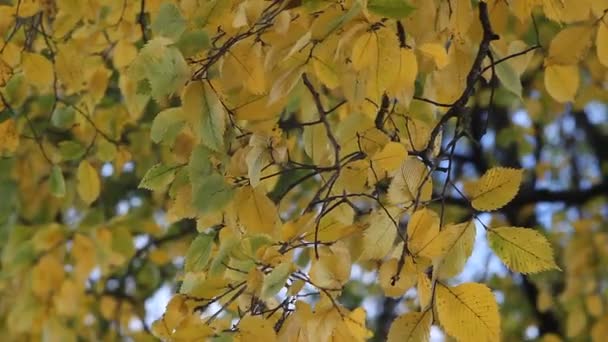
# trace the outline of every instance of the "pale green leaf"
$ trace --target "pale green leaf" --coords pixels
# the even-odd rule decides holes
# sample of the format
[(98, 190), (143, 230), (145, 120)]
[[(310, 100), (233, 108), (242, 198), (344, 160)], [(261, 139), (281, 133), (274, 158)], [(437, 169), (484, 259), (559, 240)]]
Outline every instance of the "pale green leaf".
[(185, 259), (185, 263), (184, 267), (186, 272), (196, 272), (204, 270), (208, 263), (210, 259), (212, 249), (213, 241), (216, 235), (212, 233), (210, 234), (199, 234), (196, 238), (191, 244), (186, 254)]
[(160, 35), (171, 39), (177, 41), (178, 39), (186, 29), (186, 22), (182, 16), (178, 8), (173, 4), (166, 2), (161, 5), (157, 16), (151, 26), (152, 32), (156, 35)]
[(140, 183), (138, 187), (148, 189), (154, 191), (164, 191), (169, 184), (174, 181), (175, 173), (177, 170), (176, 166), (170, 165), (164, 165), (159, 163), (155, 165), (146, 172)]
[(407, 1), (405, 0), (369, 0), (367, 6), (368, 10), (380, 16), (396, 19), (401, 19), (407, 17), (417, 8), (413, 6)]

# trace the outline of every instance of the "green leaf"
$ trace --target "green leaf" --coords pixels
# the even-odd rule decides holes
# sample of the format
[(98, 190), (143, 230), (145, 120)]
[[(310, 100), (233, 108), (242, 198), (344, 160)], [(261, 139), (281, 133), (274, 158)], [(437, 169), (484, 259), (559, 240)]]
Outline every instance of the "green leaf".
[(180, 50), (184, 57), (190, 57), (209, 47), (210, 45), (210, 40), (208, 35), (205, 31), (201, 30), (195, 30), (183, 34), (178, 41), (175, 46)]
[(120, 226), (112, 228), (112, 250), (122, 255), (127, 259), (130, 259), (135, 253), (135, 248), (132, 235), (126, 226)]
[(197, 145), (193, 150), (191, 154), (190, 159), (188, 166), (189, 177), (191, 181), (197, 180), (201, 180), (205, 176), (211, 174), (212, 170), (212, 165), (210, 160), (211, 152), (209, 149), (202, 145)]
[(234, 195), (234, 190), (230, 185), (226, 183), (223, 176), (218, 173), (214, 173), (208, 176), (203, 176), (201, 180), (196, 179), (192, 180), (193, 188), (193, 206), (202, 213), (209, 213), (223, 209), (232, 199)]
[(210, 259), (213, 241), (215, 237), (215, 234), (199, 234), (190, 246), (186, 254), (185, 259), (185, 272), (196, 272), (204, 270), (208, 263)]
[(80, 159), (84, 155), (86, 151), (85, 147), (78, 143), (70, 140), (66, 140), (68, 141), (63, 141), (58, 143), (59, 151), (64, 161)]
[(264, 278), (261, 291), (261, 297), (265, 299), (272, 297), (278, 293), (285, 285), (287, 279), (292, 271), (292, 264), (287, 262), (281, 264), (276, 267), (268, 274)]
[(369, 0), (367, 7), (370, 11), (380, 16), (396, 19), (401, 19), (406, 17), (410, 15), (416, 8), (404, 0)]
[(213, 90), (209, 86), (204, 86), (204, 96), (205, 100), (203, 104), (203, 113), (202, 113), (200, 130), (202, 141), (206, 146), (215, 151), (222, 152), (224, 145), (223, 136), (226, 128), (226, 124), (225, 120), (226, 116), (224, 109), (219, 99)]
[(226, 265), (228, 264), (228, 260), (232, 251), (238, 244), (238, 240), (234, 238), (229, 238), (222, 242), (219, 249), (217, 253), (214, 257), (209, 269), (209, 275), (215, 276), (219, 274), (226, 269)]
[(156, 35), (164, 36), (173, 40), (173, 41), (177, 41), (186, 28), (186, 23), (179, 10), (174, 4), (169, 3), (165, 3), (160, 6), (158, 14), (151, 26), (152, 32)]
[(191, 75), (188, 65), (180, 51), (176, 47), (168, 45), (172, 42), (166, 38), (159, 37), (149, 41), (141, 50), (139, 54), (129, 68), (129, 76), (138, 81), (138, 93), (147, 94), (147, 90), (144, 83), (142, 83), (142, 79), (148, 79), (150, 90), (150, 94), (157, 102), (161, 103), (169, 96), (179, 91), (184, 85)]
[[(514, 69), (506, 62), (502, 62), (495, 66), (495, 71), (498, 78), (506, 89), (515, 95), (520, 99), (522, 98), (522, 86), (521, 82), (520, 77)], [(499, 59), (498, 54), (495, 58)]]
[(74, 124), (75, 118), (75, 110), (71, 107), (57, 107), (54, 111), (52, 115), (51, 120), (52, 125), (56, 127), (65, 129), (69, 128)]
[(166, 109), (157, 114), (153, 121), (150, 134), (153, 142), (158, 143), (163, 142), (168, 145), (171, 146), (185, 123), (182, 109), (178, 107)]
[(49, 181), (51, 194), (56, 197), (64, 197), (66, 191), (65, 182), (61, 168), (57, 165), (54, 165), (52, 168)]
[(173, 181), (177, 168), (176, 166), (172, 166), (160, 164), (156, 164), (146, 172), (138, 187), (148, 189), (154, 191), (164, 191), (169, 184)]

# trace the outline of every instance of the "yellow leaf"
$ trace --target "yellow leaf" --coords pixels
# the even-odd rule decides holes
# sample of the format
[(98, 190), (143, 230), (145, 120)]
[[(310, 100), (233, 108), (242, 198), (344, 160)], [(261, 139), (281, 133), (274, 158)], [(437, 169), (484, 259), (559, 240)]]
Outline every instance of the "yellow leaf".
[(113, 54), (113, 59), (112, 59), (114, 66), (118, 69), (126, 67), (136, 58), (137, 54), (137, 48), (131, 43), (125, 40), (119, 40), (114, 47)]
[(256, 341), (273, 342), (277, 340), (273, 327), (273, 323), (269, 320), (265, 319), (260, 316), (254, 316), (248, 315), (241, 320), (238, 325), (239, 329), (235, 337), (235, 341), (245, 342), (252, 341)]
[(596, 294), (591, 294), (593, 295), (590, 295), (585, 298), (585, 302), (587, 310), (591, 316), (595, 317), (599, 317), (603, 312), (603, 301), (601, 296)]
[(302, 66), (291, 69), (289, 69), (276, 79), (268, 95), (268, 99), (267, 106), (273, 105), (278, 102), (290, 93), (293, 89), (298, 83), (305, 69), (303, 66)]
[(549, 290), (543, 289), (542, 288), (539, 293), (536, 304), (537, 307), (540, 312), (545, 312), (552, 308), (553, 306), (553, 297)]
[(423, 312), (413, 312), (402, 315), (395, 319), (391, 325), (388, 335), (388, 342), (422, 342), (429, 341), (430, 335), (430, 330), (432, 322), (432, 310), (427, 310)]
[(485, 285), (477, 283), (467, 283), (452, 287), (443, 284), (438, 282), (436, 286), (435, 300), (436, 310), (440, 324), (444, 328), (446, 333), (458, 340), (465, 341), (498, 341), (500, 334), (500, 320), (497, 303), (490, 289)]
[(391, 250), (397, 233), (398, 211), (394, 208), (388, 209), (388, 214), (383, 210), (377, 210), (370, 214), (368, 222), (368, 226), (363, 233), (363, 250), (359, 258), (360, 261), (364, 260), (381, 259), (385, 257)]
[(266, 234), (272, 237), (277, 233), (277, 226), (279, 219), (277, 209), (273, 202), (264, 194), (261, 188), (253, 188), (248, 186), (240, 189), (234, 200), (234, 207), (237, 212), (238, 218), (245, 231), (251, 234), (259, 233), (260, 234)]
[(413, 157), (408, 157), (402, 164), (400, 168), (396, 171), (393, 179), (389, 187), (388, 193), (389, 199), (392, 204), (405, 206), (407, 208), (411, 208), (417, 199), (423, 202), (430, 200), (432, 193), (432, 180), (428, 173), (427, 167), (419, 160)]
[(411, 257), (406, 257), (400, 273), (397, 273), (398, 265), (398, 258), (392, 258), (384, 262), (381, 266), (379, 271), (378, 280), (384, 292), (385, 296), (396, 297), (400, 297), (416, 283), (416, 270)]
[(0, 123), (0, 155), (9, 154), (13, 154), (16, 150), (19, 145), (19, 133), (18, 133), (15, 120), (10, 118)]
[(417, 292), (421, 308), (426, 309), (430, 305), (432, 297), (432, 293), (433, 287), (429, 278), (426, 273), (419, 272), (417, 277), (418, 281), (417, 288)]
[(359, 307), (350, 312), (347, 319), (343, 320), (344, 324), (342, 328), (342, 335), (346, 338), (342, 341), (348, 342), (349, 341), (368, 341), (373, 335), (372, 331), (371, 331), (366, 328), (366, 312), (364, 308)]
[(375, 32), (371, 31), (364, 34), (357, 38), (357, 39), (353, 45), (351, 60), (353, 64), (353, 68), (358, 71), (372, 64), (377, 53), (378, 49), (378, 38)]
[(448, 63), (448, 55), (444, 46), (440, 44), (436, 43), (424, 43), (417, 48), (423, 55), (432, 59), (436, 65), (437, 69), (443, 69)]
[(193, 313), (195, 314), (190, 314), (184, 318), (176, 328), (171, 337), (171, 341), (180, 342), (205, 341), (206, 340), (214, 335), (214, 331), (212, 327), (204, 323), (199, 314)]
[(558, 102), (562, 103), (570, 101), (573, 101), (579, 86), (579, 71), (577, 65), (550, 65), (545, 68), (544, 77), (544, 82), (547, 92)]
[(388, 173), (392, 172), (399, 167), (407, 156), (407, 151), (404, 145), (396, 142), (390, 142), (384, 146), (382, 150), (374, 155), (372, 159), (375, 169), (377, 166), (376, 172), (380, 172), (384, 171)]
[[(0, 57), (0, 87), (4, 87), (13, 74), (12, 68), (6, 63), (2, 57), (1, 55)], [(0, 104), (1, 107), (3, 105), (1, 104)]]
[(100, 191), (100, 180), (96, 169), (92, 167), (88, 161), (84, 160), (79, 164), (77, 172), (77, 176), (78, 182), (77, 191), (82, 200), (88, 205), (95, 201), (99, 195)]
[(591, 330), (591, 334), (592, 340), (594, 342), (603, 342), (608, 334), (608, 315), (605, 315), (600, 319), (595, 322)]
[(581, 304), (576, 304), (568, 313), (566, 324), (566, 333), (567, 337), (571, 339), (582, 334), (585, 329), (587, 325), (587, 316), (584, 311)]
[(464, 223), (448, 225), (442, 229), (440, 233), (424, 248), (420, 251), (420, 255), (433, 260), (435, 265), (434, 271), (438, 272), (440, 278), (449, 278), (455, 276), (461, 272), (472, 252), (475, 240), (476, 230), (473, 221), (469, 221)]
[(65, 276), (64, 265), (62, 261), (52, 254), (45, 254), (35, 266), (31, 269), (32, 292), (41, 299), (46, 300), (50, 295), (59, 290)]
[(418, 72), (418, 65), (416, 57), (412, 49), (402, 48), (399, 51), (398, 65), (391, 67), (397, 69), (395, 78), (392, 84), (387, 87), (387, 91), (392, 95), (396, 97), (401, 101), (408, 104), (415, 89), (415, 83)]
[(439, 234), (439, 217), (434, 211), (424, 208), (413, 213), (407, 226), (408, 248), (411, 253), (416, 256)]
[(24, 53), (22, 64), (25, 77), (30, 84), (41, 89), (45, 89), (51, 86), (54, 80), (53, 65), (47, 58), (39, 54), (31, 53)]
[(162, 319), (163, 319), (165, 325), (169, 332), (173, 332), (173, 331), (187, 316), (189, 312), (188, 308), (186, 304), (186, 296), (179, 294), (173, 296), (166, 306), (165, 312)]
[(511, 201), (518, 192), (522, 180), (523, 170), (519, 169), (506, 168), (502, 167), (496, 167), (489, 170), (476, 182), (472, 185), (471, 194), (471, 204), (475, 209), (483, 211), (490, 211), (501, 208)]
[(570, 65), (577, 64), (584, 56), (591, 43), (591, 38), (592, 28), (589, 26), (584, 26), (571, 26), (567, 27), (558, 33), (552, 40), (550, 44), (547, 60), (548, 64), (553, 64)]
[(604, 20), (600, 20), (598, 25), (599, 25), (596, 38), (596, 49), (598, 60), (606, 67), (608, 67), (608, 24)]
[(553, 255), (553, 251), (550, 244), (544, 236), (537, 231), (532, 229), (517, 227), (500, 227), (487, 230), (487, 236), (490, 247), (505, 264), (510, 269), (517, 272), (526, 273), (534, 273), (551, 269), (559, 269), (554, 260)]
[(319, 247), (319, 259), (313, 260), (309, 274), (311, 279), (316, 286), (331, 289), (340, 289), (349, 279), (352, 266), (350, 253), (346, 247), (342, 242), (339, 241), (329, 247)]

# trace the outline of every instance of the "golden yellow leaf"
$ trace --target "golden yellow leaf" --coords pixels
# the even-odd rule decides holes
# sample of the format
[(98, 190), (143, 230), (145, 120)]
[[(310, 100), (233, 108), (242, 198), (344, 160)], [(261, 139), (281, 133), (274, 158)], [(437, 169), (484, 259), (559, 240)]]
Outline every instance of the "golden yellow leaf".
[(598, 24), (598, 29), (596, 39), (596, 49), (598, 60), (606, 67), (608, 67), (608, 24), (604, 20), (600, 20)]
[(28, 82), (32, 85), (40, 89), (46, 89), (52, 85), (54, 78), (53, 64), (45, 57), (39, 54), (33, 53), (25, 53), (23, 57), (22, 64), (25, 76)]
[[(1, 87), (5, 86), (8, 81), (11, 77), (13, 72), (11, 67), (6, 63), (2, 57), (1, 55), (0, 58), (0, 87)], [(2, 106), (1, 103), (0, 106)]]
[(363, 69), (369, 66), (373, 63), (378, 50), (378, 38), (375, 32), (371, 31), (358, 37), (353, 46), (351, 58), (352, 63), (354, 69), (358, 71)]
[(431, 281), (427, 275), (427, 274), (422, 272), (418, 272), (417, 279), (418, 280), (417, 287), (417, 292), (420, 305), (421, 308), (426, 309), (431, 303), (433, 287)]
[(583, 309), (582, 304), (576, 304), (568, 313), (566, 321), (566, 334), (568, 338), (573, 338), (582, 334), (586, 327), (588, 322), (587, 316)]
[(277, 209), (273, 202), (264, 194), (262, 188), (253, 188), (248, 186), (240, 189), (236, 195), (234, 201), (234, 207), (237, 212), (239, 221), (245, 231), (251, 234), (266, 234), (273, 237), (278, 233), (277, 227), (279, 220)]
[(578, 26), (570, 26), (565, 28), (556, 35), (552, 40), (549, 47), (547, 62), (549, 64), (574, 65), (578, 63), (583, 58), (591, 43), (592, 26), (580, 25)]
[(397, 205), (402, 205), (409, 209), (415, 204), (417, 200), (424, 202), (430, 200), (432, 193), (432, 181), (427, 168), (421, 161), (414, 157), (407, 157), (399, 169), (395, 171), (395, 175), (389, 187), (388, 194), (391, 203)]
[(436, 65), (437, 69), (443, 69), (448, 63), (448, 55), (446, 51), (445, 47), (440, 44), (436, 43), (425, 43), (417, 47), (417, 48), (423, 55), (432, 59)]
[(539, 293), (536, 304), (537, 307), (540, 312), (545, 312), (549, 310), (553, 307), (553, 298), (550, 292), (551, 291), (545, 290), (547, 289), (542, 289)]
[(396, 67), (397, 69), (396, 73), (395, 80), (387, 88), (388, 93), (396, 97), (401, 101), (408, 104), (415, 89), (415, 83), (418, 72), (418, 65), (416, 56), (412, 50), (407, 48), (401, 48), (399, 51), (399, 59)]
[(440, 278), (447, 278), (455, 276), (461, 272), (464, 267), (467, 260), (472, 253), (475, 240), (476, 232), (474, 221), (469, 221), (464, 223), (447, 225), (441, 231), (430, 243), (421, 250), (419, 254), (433, 260), (435, 265), (434, 271), (438, 272)]
[(498, 341), (500, 336), (500, 318), (496, 301), (492, 292), (487, 286), (477, 283), (466, 283), (453, 287), (448, 286), (442, 283), (438, 282), (436, 286), (435, 301), (435, 306), (439, 321), (446, 333), (458, 340), (465, 341)]
[(558, 102), (562, 103), (570, 101), (573, 101), (579, 86), (579, 71), (577, 65), (550, 65), (545, 68), (544, 79), (545, 88), (551, 97)]
[(606, 336), (608, 336), (608, 315), (605, 315), (600, 319), (595, 322), (591, 330), (591, 334), (592, 340), (594, 342), (601, 342), (605, 340)]
[(487, 236), (490, 247), (503, 262), (512, 270), (523, 273), (533, 273), (553, 269), (560, 269), (555, 263), (553, 256), (553, 251), (550, 244), (544, 236), (537, 231), (532, 229), (517, 227), (500, 227), (498, 228), (492, 228), (487, 231)]
[(471, 187), (470, 199), (473, 207), (478, 210), (486, 211), (490, 211), (501, 208), (511, 201), (515, 197), (519, 190), (520, 185), (522, 181), (523, 173), (523, 169), (516, 169), (500, 167), (496, 167), (489, 170), (476, 182)]
[(376, 172), (380, 172), (384, 171), (388, 173), (392, 172), (399, 167), (407, 156), (407, 151), (404, 145), (396, 142), (390, 142), (384, 146), (382, 150), (374, 155), (372, 159), (375, 169), (377, 166)]
[(383, 210), (378, 210), (371, 213), (367, 222), (368, 226), (363, 232), (363, 250), (358, 260), (363, 260), (382, 259), (389, 253), (393, 246), (394, 241), (397, 234), (398, 210), (395, 208), (389, 208), (388, 213)]
[(585, 299), (585, 303), (587, 310), (591, 316), (596, 317), (596, 318), (602, 315), (603, 311), (603, 300), (601, 296), (596, 294), (591, 294), (593, 295), (588, 295)]
[(258, 341), (273, 342), (278, 340), (274, 331), (272, 322), (259, 316), (254, 316), (248, 315), (240, 321), (238, 326), (239, 328), (234, 340), (238, 342)]
[(385, 296), (396, 297), (400, 297), (408, 290), (415, 285), (417, 277), (416, 276), (416, 270), (411, 257), (406, 257), (400, 273), (397, 273), (398, 265), (398, 258), (391, 258), (384, 262), (380, 268), (378, 277), (379, 283), (384, 292)]
[(15, 119), (10, 118), (0, 123), (0, 155), (9, 154), (13, 154), (16, 150), (19, 145), (19, 135), (16, 124)]
[(32, 292), (39, 298), (46, 301), (50, 295), (59, 290), (65, 276), (64, 266), (62, 260), (59, 260), (54, 254), (45, 254), (31, 270), (31, 276)]
[(423, 312), (413, 312), (404, 314), (396, 318), (391, 325), (388, 335), (388, 342), (422, 342), (429, 341), (430, 335), (430, 330), (432, 322), (432, 310), (430, 309)]
[(409, 251), (416, 256), (428, 245), (432, 242), (439, 232), (439, 217), (434, 211), (424, 208), (426, 209), (421, 209), (413, 213), (407, 226), (408, 246)]
[(319, 247), (319, 259), (313, 260), (309, 274), (311, 279), (315, 285), (325, 288), (334, 289), (340, 289), (349, 279), (352, 266), (350, 253), (346, 246), (341, 242), (339, 241), (328, 247)]
[(88, 205), (95, 201), (98, 197), (100, 192), (100, 181), (99, 176), (96, 170), (88, 161), (84, 160), (80, 162), (77, 172), (77, 176), (78, 182), (77, 191), (81, 199)]
[(116, 68), (122, 68), (126, 67), (136, 58), (137, 54), (137, 49), (132, 43), (125, 40), (119, 40), (114, 47), (112, 59), (113, 63)]

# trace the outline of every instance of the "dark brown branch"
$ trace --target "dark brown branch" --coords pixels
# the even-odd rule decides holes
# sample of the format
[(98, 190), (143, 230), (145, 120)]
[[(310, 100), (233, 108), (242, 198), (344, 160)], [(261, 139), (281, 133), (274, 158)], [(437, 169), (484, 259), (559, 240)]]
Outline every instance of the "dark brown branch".
[(435, 143), (435, 140), (445, 124), (452, 118), (461, 115), (464, 111), (467, 102), (474, 92), (475, 85), (482, 73), (482, 65), (483, 61), (487, 56), (490, 49), (490, 43), (501, 38), (493, 32), (489, 18), (487, 6), (486, 2), (479, 2), (479, 17), (483, 30), (483, 36), (476, 56), (466, 79), (466, 86), (460, 97), (455, 101), (447, 112), (442, 116), (437, 124), (432, 130), (429, 141), (424, 151), (431, 151)]

